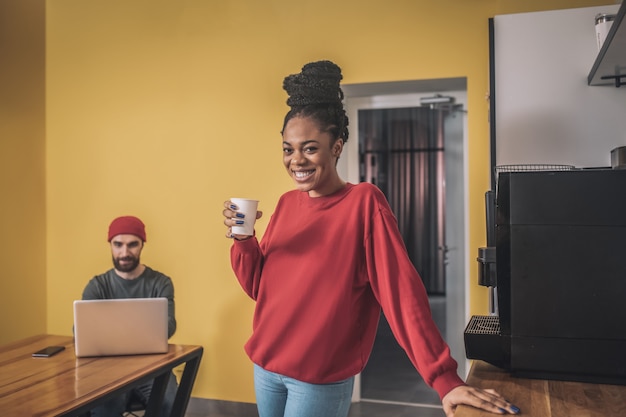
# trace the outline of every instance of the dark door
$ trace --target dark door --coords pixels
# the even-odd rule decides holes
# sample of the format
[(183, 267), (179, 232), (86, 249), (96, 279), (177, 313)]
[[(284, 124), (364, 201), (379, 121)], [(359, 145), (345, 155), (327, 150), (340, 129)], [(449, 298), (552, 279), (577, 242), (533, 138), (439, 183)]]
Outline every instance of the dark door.
[(422, 107), (358, 110), (360, 181), (376, 184), (385, 194), (396, 217), (410, 258), (420, 274), (429, 295), (445, 295), (445, 263), (446, 249), (444, 219), (445, 203), (444, 122), (448, 110)]

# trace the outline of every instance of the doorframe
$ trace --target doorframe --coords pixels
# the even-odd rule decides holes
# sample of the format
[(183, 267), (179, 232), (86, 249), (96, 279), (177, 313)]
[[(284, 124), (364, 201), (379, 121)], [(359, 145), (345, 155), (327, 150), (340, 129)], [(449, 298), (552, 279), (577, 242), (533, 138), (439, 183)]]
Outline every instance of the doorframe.
[[(469, 172), (468, 156), (467, 111), (458, 112), (463, 115), (463, 127), (462, 138), (455, 139), (456, 143), (445, 143), (445, 148), (451, 147), (452, 152), (446, 152), (446, 245), (450, 248), (459, 246), (455, 264), (446, 266), (446, 331), (443, 336), (448, 343), (453, 357), (459, 363), (458, 374), (462, 379), (466, 379), (469, 362), (465, 357), (463, 338), (463, 330), (469, 318), (469, 239), (468, 184)], [(452, 79), (424, 80), (342, 85), (345, 98), (344, 103), (350, 123), (349, 128), (351, 137), (345, 145), (337, 166), (340, 176), (350, 182), (359, 183), (358, 109), (413, 107), (420, 106), (420, 98), (440, 94), (453, 97), (456, 104), (462, 105), (461, 109), (467, 109), (467, 85), (465, 77)], [(361, 377), (359, 373), (355, 379), (352, 401), (357, 402), (361, 400)], [(454, 163), (448, 160), (448, 154), (455, 159)], [(450, 221), (461, 223), (451, 225)]]

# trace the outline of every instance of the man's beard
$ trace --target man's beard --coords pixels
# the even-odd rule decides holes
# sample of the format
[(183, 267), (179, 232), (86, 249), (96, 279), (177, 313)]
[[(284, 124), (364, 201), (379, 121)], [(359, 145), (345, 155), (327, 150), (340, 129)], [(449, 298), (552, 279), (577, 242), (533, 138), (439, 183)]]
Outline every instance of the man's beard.
[[(137, 268), (141, 259), (131, 256), (127, 256), (122, 258), (117, 258), (113, 257), (113, 262), (115, 269), (121, 272), (125, 272), (126, 273), (131, 272)], [(129, 263), (125, 263), (124, 265), (120, 264), (120, 261), (132, 261)]]

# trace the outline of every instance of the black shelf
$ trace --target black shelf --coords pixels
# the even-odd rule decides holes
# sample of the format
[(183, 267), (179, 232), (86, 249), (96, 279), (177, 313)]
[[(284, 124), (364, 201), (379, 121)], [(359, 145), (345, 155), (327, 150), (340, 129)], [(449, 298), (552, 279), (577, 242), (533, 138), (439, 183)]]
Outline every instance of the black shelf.
[(588, 76), (588, 85), (592, 86), (605, 85), (614, 85), (615, 87), (626, 86), (626, 24), (622, 24), (626, 11), (626, 2), (622, 2), (615, 19), (608, 33), (605, 41), (600, 51)]

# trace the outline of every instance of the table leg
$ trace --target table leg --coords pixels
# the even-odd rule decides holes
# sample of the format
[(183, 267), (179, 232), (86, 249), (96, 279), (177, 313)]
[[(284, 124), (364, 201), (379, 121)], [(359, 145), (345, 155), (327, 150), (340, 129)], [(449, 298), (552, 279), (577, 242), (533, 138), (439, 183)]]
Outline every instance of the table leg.
[(200, 352), (200, 355), (186, 362), (173, 406), (171, 417), (184, 417), (185, 412), (190, 398), (192, 389), (198, 370), (202, 355)]
[(162, 404), (167, 385), (171, 371), (169, 370), (154, 379), (154, 380), (150, 396), (145, 413), (145, 417), (159, 417), (161, 413)]

